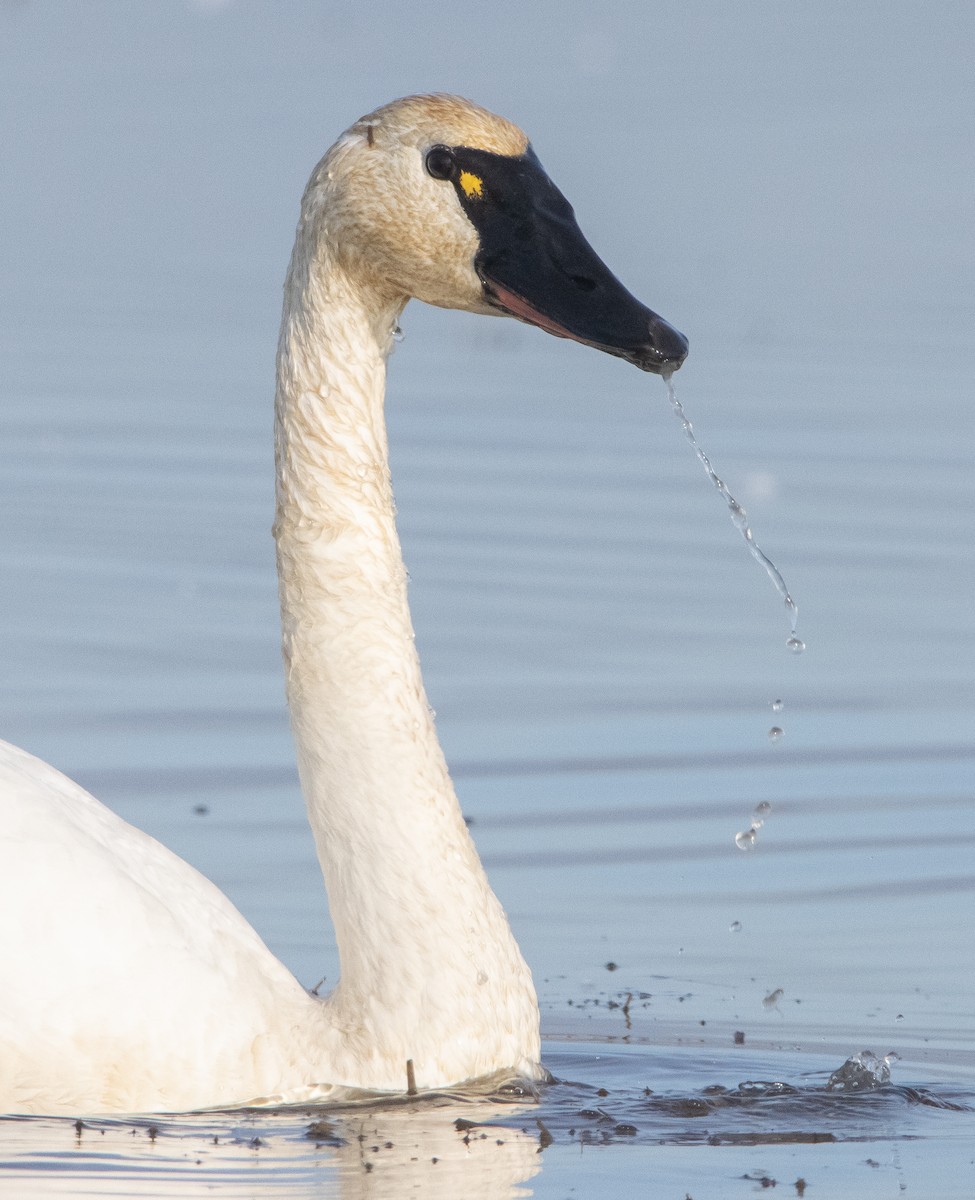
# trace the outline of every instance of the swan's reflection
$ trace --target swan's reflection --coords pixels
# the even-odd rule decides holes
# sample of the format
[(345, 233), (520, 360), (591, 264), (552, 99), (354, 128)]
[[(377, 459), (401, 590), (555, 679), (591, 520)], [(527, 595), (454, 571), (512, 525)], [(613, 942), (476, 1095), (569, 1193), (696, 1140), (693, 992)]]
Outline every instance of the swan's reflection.
[[(63, 1119), (28, 1118), (0, 1120), (3, 1175), (10, 1194), (20, 1197), (119, 1196), (185, 1197), (199, 1193), (221, 1197), (252, 1197), (256, 1195), (379, 1200), (421, 1195), (427, 1200), (505, 1200), (532, 1195), (526, 1184), (541, 1168), (540, 1141), (530, 1105), (524, 1105), (526, 1131), (490, 1123), (500, 1115), (497, 1104), (433, 1103), (426, 1101), (392, 1107), (250, 1114), (193, 1116), (171, 1120), (89, 1120), (81, 1124)], [(505, 1104), (501, 1110), (507, 1117), (520, 1110)]]
[[(422, 1196), (431, 1200), (454, 1200), (458, 1197), (482, 1200), (529, 1196), (532, 1190), (523, 1187), (541, 1168), (539, 1135), (479, 1122), (476, 1113), (464, 1113), (458, 1118), (456, 1110), (431, 1110), (425, 1113), (398, 1111), (375, 1112), (342, 1124), (355, 1136), (334, 1151), (339, 1183), (337, 1194), (345, 1200), (384, 1198), (395, 1200), (408, 1195)], [(479, 1120), (489, 1122), (492, 1112), (484, 1111)], [(527, 1116), (525, 1128), (533, 1128), (534, 1120)]]

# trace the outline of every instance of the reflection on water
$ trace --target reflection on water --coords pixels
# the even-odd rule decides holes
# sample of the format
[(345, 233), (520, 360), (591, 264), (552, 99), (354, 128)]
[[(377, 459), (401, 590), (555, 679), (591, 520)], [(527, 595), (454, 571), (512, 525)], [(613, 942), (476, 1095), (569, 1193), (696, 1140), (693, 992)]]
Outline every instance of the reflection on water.
[[(17, 1166), (0, 1163), (17, 1195), (65, 1196), (82, 1195), (93, 1185), (99, 1195), (185, 1195), (215, 1187), (221, 1196), (254, 1196), (256, 1191), (310, 1196), (323, 1194), (350, 1197), (381, 1197), (393, 1200), (413, 1194), (446, 1199), (460, 1196), (491, 1200), (527, 1194), (517, 1188), (540, 1170), (537, 1138), (513, 1129), (497, 1129), (489, 1136), (480, 1132), (480, 1122), (489, 1122), (494, 1114), (465, 1106), (447, 1111), (430, 1108), (419, 1112), (390, 1109), (333, 1116), (320, 1113), (194, 1117), (162, 1121), (85, 1121), (79, 1129), (73, 1122), (36, 1119), (25, 1123), (3, 1122), (2, 1135), (7, 1154), (17, 1152)], [(458, 1119), (478, 1121), (478, 1130), (462, 1135), (454, 1125)]]
[[(270, 390), (281, 286), (301, 188), (316, 157), (357, 114), (424, 81), (465, 91), (523, 121), (608, 261), (692, 336), (680, 388), (726, 476), (801, 598), (810, 650), (796, 660), (768, 635), (774, 595), (743, 557), (678, 436), (662, 390), (624, 366), (509, 323), (410, 309), (390, 373), (389, 411), (395, 484), (424, 674), (471, 829), (538, 981), (553, 1086), (535, 1107), (472, 1112), (470, 1104), (309, 1116), (254, 1114), (148, 1123), (9, 1121), (0, 1124), (0, 1193), (15, 1195), (235, 1194), (493, 1196), (674, 1196), (727, 1200), (778, 1180), (777, 1195), (884, 1197), (908, 1194), (972, 1197), (971, 1117), (973, 1076), (975, 774), (972, 335), (969, 10), (888, 3), (883, 22), (852, 6), (670, 6), (661, 54), (659, 5), (619, 13), (567, 1), (471, 8), (454, 30), (424, 6), (291, 4), (274, 5), (0, 5), (0, 122), (4, 123), (3, 269), (0, 273), (0, 734), (49, 759), (215, 879), (304, 983), (334, 983), (337, 961), (297, 783), (283, 702), (271, 540)], [(864, 1092), (827, 1091), (829, 1076), (865, 1047), (901, 1054), (890, 1087)], [(785, 698), (784, 738), (768, 738), (770, 697)], [(771, 805), (746, 855), (733, 843)]]
[(820, 1190), (830, 1181), (835, 1146), (855, 1145), (859, 1157), (849, 1183), (862, 1196), (861, 1186), (917, 1184), (936, 1189), (943, 1178), (934, 1155), (923, 1148), (939, 1140), (970, 1136), (975, 1086), (952, 1083), (890, 1083), (885, 1063), (862, 1053), (830, 1075), (816, 1056), (758, 1055), (740, 1051), (657, 1052), (639, 1046), (549, 1045), (546, 1057), (559, 1078), (541, 1089), (537, 1104), (440, 1095), (376, 1106), (374, 1102), (336, 1107), (203, 1115), (166, 1120), (0, 1121), (0, 1172), (17, 1195), (82, 1196), (94, 1185), (100, 1195), (184, 1195), (217, 1187), (221, 1196), (264, 1194), (399, 1197), (414, 1194), (444, 1200), (559, 1195), (578, 1169), (578, 1155), (625, 1147), (628, 1156), (668, 1148), (663, 1167), (658, 1159), (654, 1179), (664, 1195), (699, 1174), (701, 1147), (736, 1153), (720, 1167), (726, 1178), (751, 1176), (793, 1185), (797, 1178)]

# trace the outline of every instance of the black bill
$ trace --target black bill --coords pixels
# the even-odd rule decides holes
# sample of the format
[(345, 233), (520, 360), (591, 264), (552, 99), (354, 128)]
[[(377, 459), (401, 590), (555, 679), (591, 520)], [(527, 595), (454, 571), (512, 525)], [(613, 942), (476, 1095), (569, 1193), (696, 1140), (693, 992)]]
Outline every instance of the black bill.
[(668, 375), (679, 368), (688, 354), (687, 338), (642, 304), (613, 275), (591, 247), (578, 227), (572, 207), (547, 175), (532, 149), (517, 158), (465, 147), (435, 147), (428, 155), (428, 169), (439, 177), (451, 178), (466, 214), (478, 232), (480, 244), (474, 263), (488, 304), (558, 336), (569, 338), (623, 358), (646, 371)]

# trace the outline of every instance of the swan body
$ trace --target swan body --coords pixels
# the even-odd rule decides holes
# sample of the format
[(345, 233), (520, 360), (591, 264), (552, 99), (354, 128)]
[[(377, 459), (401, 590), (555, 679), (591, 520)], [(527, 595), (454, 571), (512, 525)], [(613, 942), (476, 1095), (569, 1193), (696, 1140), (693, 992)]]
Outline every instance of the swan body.
[(626, 292), (592, 252), (518, 127), (456, 97), (432, 96), (399, 100), (355, 122), (317, 166), (306, 189), (285, 291), (276, 391), (277, 547), (286, 684), (302, 787), (328, 894), (342, 964), (340, 983), (325, 999), (306, 992), (216, 886), (152, 838), (129, 825), (56, 770), (15, 747), (0, 742), (0, 1112), (60, 1114), (173, 1111), (327, 1097), (336, 1087), (405, 1091), (408, 1060), (417, 1088), (443, 1087), (504, 1070), (530, 1077), (541, 1076), (538, 1009), (532, 980), (465, 827), (427, 705), (414, 644), (390, 483), (383, 407), (386, 361), (399, 315), (411, 296), (445, 307), (511, 315), (666, 374), (687, 354), (684, 339)]

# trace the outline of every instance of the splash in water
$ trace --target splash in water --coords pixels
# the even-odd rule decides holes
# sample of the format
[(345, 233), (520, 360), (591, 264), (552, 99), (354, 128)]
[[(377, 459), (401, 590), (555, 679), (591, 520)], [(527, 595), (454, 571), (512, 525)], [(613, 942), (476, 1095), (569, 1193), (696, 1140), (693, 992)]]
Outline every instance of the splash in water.
[(760, 548), (755, 541), (744, 509), (737, 501), (721, 478), (716, 473), (707, 455), (697, 441), (691, 424), (676, 393), (672, 377), (666, 377), (665, 381), (672, 407), (687, 437), (713, 485), (727, 504), (732, 521), (741, 534), (752, 556), (766, 571), (783, 600), (790, 618), (791, 634), (786, 644), (791, 651), (798, 654), (805, 650), (805, 644), (797, 635), (798, 608), (789, 591), (782, 575), (774, 563)]
[(892, 1051), (880, 1059), (871, 1051), (864, 1050), (847, 1059), (844, 1064), (830, 1075), (826, 1085), (828, 1091), (853, 1091), (877, 1088), (890, 1083), (891, 1075), (891, 1066), (898, 1061), (899, 1056)]

